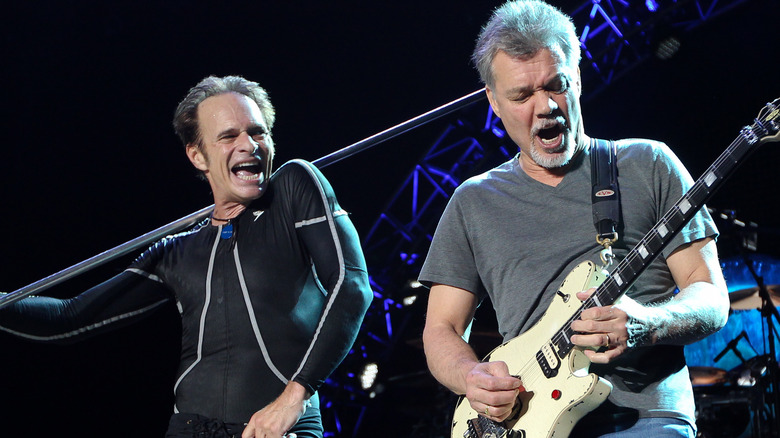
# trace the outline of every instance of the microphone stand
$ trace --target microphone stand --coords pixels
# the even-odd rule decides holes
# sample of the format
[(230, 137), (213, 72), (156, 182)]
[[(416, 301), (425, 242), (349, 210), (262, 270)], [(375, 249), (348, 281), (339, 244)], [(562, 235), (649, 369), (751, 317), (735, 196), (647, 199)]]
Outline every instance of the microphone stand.
[[(152, 243), (170, 234), (176, 233), (197, 223), (208, 216), (214, 208), (213, 204), (191, 214), (74, 265), (61, 271), (7, 294), (0, 296), (0, 309), (5, 307), (28, 296), (42, 291), (110, 261), (134, 251), (147, 247)], [(318, 159), (312, 162), (317, 168), (322, 168), (374, 146), (486, 98), (485, 90), (482, 88), (460, 98), (350, 145)]]
[(741, 353), (738, 348), (738, 344), (741, 339), (748, 339), (747, 334), (744, 329), (736, 338), (732, 339), (720, 353), (714, 357), (713, 362), (718, 362), (728, 351), (733, 351), (734, 353), (743, 365), (747, 363), (747, 362)]

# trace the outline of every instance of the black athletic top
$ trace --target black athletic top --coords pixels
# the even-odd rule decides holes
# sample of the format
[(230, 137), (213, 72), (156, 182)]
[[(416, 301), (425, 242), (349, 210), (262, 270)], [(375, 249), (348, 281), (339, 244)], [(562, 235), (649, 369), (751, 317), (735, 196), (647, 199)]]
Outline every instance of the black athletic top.
[(289, 380), (297, 381), (313, 394), (346, 355), (353, 343), (372, 295), (358, 237), (346, 213), (339, 207), (329, 183), (312, 164), (293, 159), (272, 175), (267, 192), (228, 225), (212, 226), (207, 220), (195, 230), (164, 238), (141, 255), (126, 271), (74, 298), (63, 300), (36, 296), (19, 301), (0, 315), (0, 329), (34, 340), (63, 342), (121, 325), (171, 300), (176, 302), (182, 321), (182, 349), (175, 395), (175, 412), (198, 414), (241, 424), (279, 395)]

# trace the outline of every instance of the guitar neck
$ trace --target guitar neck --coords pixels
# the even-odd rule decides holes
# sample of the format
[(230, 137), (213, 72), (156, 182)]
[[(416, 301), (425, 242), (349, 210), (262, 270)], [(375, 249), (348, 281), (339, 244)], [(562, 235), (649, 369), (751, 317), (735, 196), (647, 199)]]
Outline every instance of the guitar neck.
[(582, 305), (579, 310), (565, 325), (557, 339), (560, 353), (565, 354), (573, 347), (570, 340), (572, 334), (571, 323), (580, 317), (580, 313), (587, 308), (611, 305), (620, 297), (707, 201), (711, 198), (724, 181), (731, 175), (757, 145), (769, 139), (766, 137), (772, 132), (777, 138), (777, 124), (774, 120), (778, 115), (778, 108), (773, 104), (769, 104), (772, 112), (762, 120), (757, 118), (752, 126), (743, 128), (739, 135), (694, 184), (655, 225), (611, 272), (608, 277)]

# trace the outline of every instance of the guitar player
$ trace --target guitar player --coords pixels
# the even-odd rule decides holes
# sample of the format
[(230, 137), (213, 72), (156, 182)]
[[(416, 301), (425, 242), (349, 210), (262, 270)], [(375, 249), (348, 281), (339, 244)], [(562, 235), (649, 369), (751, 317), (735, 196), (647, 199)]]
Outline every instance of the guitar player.
[[(429, 368), (437, 380), (464, 399), (478, 416), (499, 424), (517, 415), (518, 396), (532, 387), (508, 360), (480, 361), (467, 343), (467, 332), (479, 302), (488, 297), (493, 305), (504, 342), (514, 339), (536, 324), (545, 324), (548, 306), (560, 293), (558, 288), (573, 268), (585, 260), (604, 266), (592, 216), (591, 140), (584, 132), (580, 103), (579, 42), (571, 19), (552, 6), (538, 0), (523, 0), (506, 3), (496, 10), (480, 34), (472, 58), (484, 83), (490, 104), (520, 151), (513, 159), (462, 184), (453, 195), (441, 219), (419, 279), (431, 288), (423, 339)], [(578, 421), (570, 437), (694, 437), (696, 433), (693, 393), (682, 347), (719, 330), (727, 320), (729, 305), (727, 290), (717, 257), (716, 228), (705, 208), (701, 210), (684, 226), (615, 305), (588, 307), (572, 325), (571, 343), (584, 348), (592, 371), (612, 385), (607, 401)], [(636, 245), (693, 183), (689, 173), (665, 144), (651, 140), (629, 139), (616, 141), (621, 216), (612, 250), (617, 261)], [(530, 422), (541, 431), (526, 436), (551, 436), (555, 425), (539, 424), (546, 415), (543, 393), (535, 404), (539, 420)], [(585, 300), (594, 289), (575, 293), (578, 300)]]

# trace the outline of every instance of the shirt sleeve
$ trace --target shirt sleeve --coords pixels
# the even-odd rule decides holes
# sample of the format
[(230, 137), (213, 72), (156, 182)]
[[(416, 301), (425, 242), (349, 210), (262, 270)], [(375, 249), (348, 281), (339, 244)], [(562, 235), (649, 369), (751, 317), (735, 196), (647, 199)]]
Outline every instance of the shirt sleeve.
[(354, 343), (373, 295), (370, 286), (365, 262), (357, 232), (347, 214), (340, 207), (331, 186), (318, 169), (309, 163), (296, 159), (292, 164), (299, 166), (304, 170), (298, 179), (291, 194), (296, 218), (296, 230), (312, 260), (318, 279), (327, 295), (314, 336), (292, 380), (298, 382), (313, 394), (342, 361)]
[[(659, 196), (660, 201), (661, 214), (668, 212), (672, 207), (694, 184), (693, 178), (679, 159), (665, 143), (656, 143), (654, 162), (655, 170), (655, 175), (661, 188)], [(706, 206), (702, 206), (697, 212), (664, 249), (662, 253), (665, 258), (681, 246), (694, 241), (708, 237), (717, 238), (718, 230)]]
[(470, 194), (466, 191), (471, 190), (468, 180), (457, 189), (447, 205), (438, 224), (429, 250), (419, 276), (419, 281), (429, 287), (436, 283), (455, 287), (469, 291), (481, 298), (485, 296), (486, 292), (480, 278), (475, 258), (469, 238), (467, 222), (461, 203)]
[(30, 296), (16, 302), (4, 309), (0, 310), (0, 330), (33, 341), (67, 344), (123, 326), (151, 313), (172, 297), (160, 280), (138, 269), (131, 268), (96, 286), (72, 298), (62, 299), (40, 296)]

